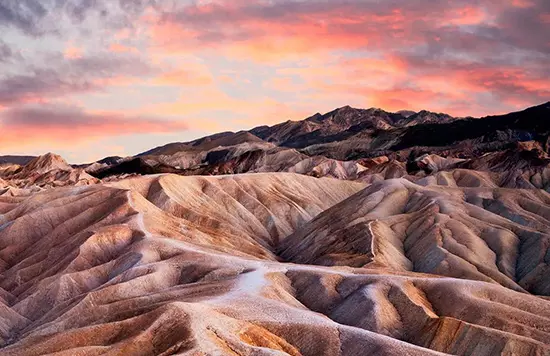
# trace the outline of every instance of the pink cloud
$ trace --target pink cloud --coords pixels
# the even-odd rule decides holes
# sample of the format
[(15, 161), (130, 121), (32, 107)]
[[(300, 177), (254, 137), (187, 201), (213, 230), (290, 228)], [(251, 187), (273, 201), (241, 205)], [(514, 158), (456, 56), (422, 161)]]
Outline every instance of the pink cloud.
[[(303, 118), (311, 113), (349, 104), (365, 107), (376, 106), (389, 110), (406, 109), (446, 111), (455, 115), (482, 115), (547, 101), (550, 96), (550, 2), (545, 0), (481, 1), (466, 0), (450, 1), (366, 1), (284, 0), (270, 1), (240, 0), (232, 1), (213, 0), (175, 3), (167, 8), (160, 2), (148, 8), (143, 1), (121, 13), (127, 22), (105, 22), (105, 28), (97, 32), (98, 41), (83, 37), (76, 41), (72, 32), (64, 42), (67, 48), (49, 57), (52, 61), (31, 63), (34, 54), (41, 54), (42, 49), (1, 47), (0, 63), (10, 63), (15, 68), (0, 75), (0, 98), (2, 125), (20, 133), (28, 132), (32, 139), (53, 141), (75, 133), (78, 139), (121, 133), (163, 132), (164, 128), (181, 129), (171, 121), (158, 121), (156, 116), (196, 118), (191, 124), (194, 128), (207, 130), (232, 129)], [(92, 111), (98, 100), (90, 92), (106, 99), (105, 107), (118, 107), (117, 99), (132, 109), (124, 114)], [(78, 99), (91, 110), (51, 110), (51, 102), (73, 104)], [(20, 105), (37, 102), (48, 104), (42, 112), (42, 120), (24, 119), (23, 114), (35, 118), (36, 112)], [(40, 37), (38, 22), (30, 21), (26, 32)], [(22, 52), (27, 64), (12, 64), (15, 57), (6, 54)], [(140, 98), (154, 92), (150, 101), (130, 100), (137, 91)]]
[[(513, 3), (456, 1), (452, 2), (325, 2), (321, 1), (301, 2), (286, 1), (274, 2), (244, 1), (233, 2), (213, 1), (184, 6), (177, 11), (164, 14), (160, 23), (155, 23), (151, 28), (153, 42), (157, 50), (169, 53), (210, 51), (241, 60), (276, 66), (286, 60), (309, 62), (311, 58), (320, 59), (318, 74), (312, 72), (318, 69), (300, 68), (296, 74), (309, 82), (311, 91), (318, 86), (330, 86), (330, 82), (339, 82), (343, 76), (363, 87), (362, 79), (385, 83), (385, 88), (373, 88), (372, 97), (376, 96), (378, 91), (406, 87), (399, 83), (405, 81), (420, 87), (427, 83), (434, 87), (421, 88), (427, 91), (436, 91), (444, 87), (442, 95), (447, 94), (450, 102), (471, 94), (490, 93), (497, 100), (536, 103), (548, 92), (550, 57), (550, 47), (547, 38), (540, 34), (550, 32), (550, 28), (542, 14), (548, 6), (544, 0), (517, 0)], [(322, 59), (343, 51), (353, 58), (342, 62), (343, 68), (333, 68)], [(268, 87), (282, 91), (287, 87), (282, 78), (267, 78)], [(523, 75), (513, 75), (510, 79), (502, 78), (502, 72), (513, 73), (524, 70)], [(540, 58), (538, 63), (529, 59)]]
[(66, 59), (77, 59), (82, 58), (82, 57), (84, 53), (84, 49), (80, 47), (69, 45), (69, 46), (65, 48), (63, 54)]
[(112, 43), (109, 47), (109, 51), (115, 53), (138, 53), (139, 51), (134, 47), (125, 46), (121, 44), (117, 43)]
[(379, 49), (408, 44), (416, 44), (424, 38), (426, 31), (449, 25), (473, 25), (483, 23), (486, 19), (486, 12), (482, 7), (466, 6), (459, 4), (414, 4), (346, 2), (348, 3), (314, 1), (306, 3), (283, 1), (274, 4), (249, 1), (237, 2), (211, 2), (184, 7), (177, 12), (164, 14), (161, 22), (155, 22), (150, 31), (155, 44), (172, 51), (187, 51), (208, 48), (227, 49), (230, 53), (239, 54), (261, 60), (283, 55), (301, 54), (313, 51), (331, 51), (339, 49), (351, 50), (372, 47)]
[(14, 147), (32, 147), (39, 144), (48, 143), (58, 145), (62, 142), (67, 146), (105, 137), (144, 133), (167, 133), (177, 131), (184, 131), (188, 129), (187, 123), (179, 121), (173, 121), (157, 119), (152, 117), (132, 116), (114, 112), (91, 112), (71, 107), (61, 106), (29, 106), (7, 109), (0, 113), (0, 128), (7, 133), (0, 143), (0, 148), (7, 149)]
[(155, 85), (173, 86), (192, 87), (208, 86), (213, 83), (213, 78), (206, 67), (198, 65), (182, 65), (182, 69), (177, 69), (165, 72), (154, 78), (150, 81)]

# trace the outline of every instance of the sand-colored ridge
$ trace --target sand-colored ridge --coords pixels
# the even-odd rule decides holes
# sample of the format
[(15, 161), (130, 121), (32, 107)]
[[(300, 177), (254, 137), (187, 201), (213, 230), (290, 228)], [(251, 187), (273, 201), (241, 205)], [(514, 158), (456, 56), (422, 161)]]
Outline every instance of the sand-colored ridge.
[(36, 190), (53, 187), (68, 186), (76, 186), (96, 184), (101, 182), (90, 175), (82, 168), (72, 168), (61, 156), (51, 153), (46, 154), (35, 158), (23, 166), (11, 164), (6, 164), (0, 165), (0, 177), (4, 179), (5, 184), (0, 183), (0, 187), (7, 185), (23, 189), (31, 189)]
[[(497, 188), (467, 188), (419, 185), (402, 178), (371, 185), (288, 173), (203, 177), (155, 175), (86, 186), (52, 188), (0, 196), (0, 355), (98, 355), (102, 354), (163, 355), (175, 354), (264, 355), (434, 355), (446, 354), (483, 355), (503, 354), (550, 355), (550, 300), (532, 294), (545, 294), (543, 246), (550, 199), (547, 192)], [(425, 250), (437, 255), (445, 247), (447, 259), (426, 258)], [(445, 268), (445, 260), (456, 264), (452, 271)]]
[(376, 183), (321, 214), (282, 242), (279, 253), (285, 260), (299, 263), (397, 269), (414, 271), (498, 283), (515, 290), (522, 291), (527, 290), (538, 295), (550, 295), (550, 280), (544, 276), (549, 272), (546, 257), (550, 250), (549, 219), (550, 195), (544, 191), (495, 188), (469, 188), (430, 186), (420, 186), (404, 179), (397, 179)]

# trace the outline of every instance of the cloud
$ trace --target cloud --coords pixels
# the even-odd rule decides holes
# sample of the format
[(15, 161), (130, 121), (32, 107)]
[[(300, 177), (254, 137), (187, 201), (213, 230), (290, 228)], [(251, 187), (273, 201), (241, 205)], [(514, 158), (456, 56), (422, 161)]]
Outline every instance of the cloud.
[(112, 43), (109, 47), (109, 51), (110, 51), (114, 53), (138, 53), (138, 50), (134, 47), (125, 46), (119, 43)]
[(81, 78), (59, 73), (53, 70), (36, 70), (34, 73), (25, 75), (15, 75), (0, 79), (0, 104), (5, 106), (27, 102), (36, 102), (41, 101), (45, 98), (59, 97), (76, 93), (81, 93), (99, 89), (94, 83)]
[(492, 49), (526, 50), (548, 53), (550, 46), (547, 36), (549, 25), (544, 19), (544, 14), (550, 14), (550, 1), (537, 0), (529, 5), (519, 7), (496, 1), (462, 0), (450, 2), (435, 2), (426, 0), (408, 1), (322, 1), (318, 0), (304, 1), (283, 0), (266, 2), (250, 1), (213, 1), (196, 3), (173, 11), (163, 13), (160, 23), (154, 25), (153, 32), (159, 42), (173, 49), (179, 47), (186, 49), (191, 45), (217, 48), (228, 46), (235, 50), (242, 50), (257, 56), (261, 54), (274, 56), (292, 53), (306, 53), (310, 51), (332, 51), (338, 49), (367, 49), (371, 51), (394, 51), (406, 45), (416, 47), (431, 46), (432, 51), (440, 52), (444, 49), (460, 52), (478, 50), (482, 53), (488, 43)]
[(188, 120), (190, 129), (213, 132), (220, 131), (248, 129), (259, 125), (274, 124), (291, 119), (302, 119), (310, 115), (311, 111), (301, 105), (289, 105), (266, 96), (258, 96), (243, 98), (237, 98), (215, 87), (211, 86), (191, 91), (182, 96), (179, 101), (148, 105), (139, 109), (142, 112), (160, 115), (193, 118)]
[(63, 54), (66, 59), (75, 59), (82, 58), (84, 53), (84, 52), (83, 48), (70, 45), (65, 48)]
[[(99, 107), (133, 113), (131, 118), (140, 118), (142, 113), (172, 118), (180, 116), (197, 118), (191, 125), (209, 131), (218, 123), (227, 129), (302, 118), (312, 113), (348, 104), (361, 107), (376, 106), (391, 110), (405, 109), (446, 111), (456, 115), (480, 115), (503, 112), (547, 101), (550, 93), (550, 2), (546, 0), (458, 0), (454, 1), (408, 0), (234, 0), (182, 1), (164, 0), (20, 0), (0, 2), (0, 62), (4, 69), (0, 75), (0, 108), (11, 115), (24, 109), (30, 115), (28, 103), (51, 103), (45, 108), (71, 123), (65, 109), (52, 109), (51, 102), (75, 103), (88, 109), (71, 114), (81, 118), (121, 117), (113, 113), (97, 113), (90, 110)], [(33, 132), (31, 125), (41, 126), (38, 121), (28, 121), (26, 131)], [(101, 130), (93, 129), (92, 136)]]
[(135, 19), (149, 7), (156, 7), (159, 1), (153, 0), (43, 0), (18, 0), (16, 1), (4, 1), (0, 3), (0, 27), (14, 29), (26, 35), (38, 37), (50, 34), (63, 35), (59, 27), (63, 21), (67, 21), (73, 25), (80, 25), (90, 18), (100, 19), (104, 25), (114, 28), (132, 27)]
[(36, 24), (46, 15), (48, 11), (46, 7), (40, 2), (29, 0), (19, 0), (21, 1), (0, 2), (0, 24), (5, 27), (12, 26), (28, 34), (37, 34), (39, 31)]
[(214, 83), (214, 79), (207, 66), (201, 63), (189, 62), (183, 62), (179, 64), (178, 68), (169, 68), (151, 80), (152, 85), (185, 87), (192, 87), (196, 88), (210, 86)]
[[(223, 53), (226, 57), (273, 66), (280, 66), (287, 61), (306, 63), (293, 74), (308, 82), (310, 90), (334, 91), (346, 87), (348, 96), (356, 95), (355, 87), (364, 95), (366, 103), (402, 103), (417, 107), (424, 104), (428, 108), (437, 106), (443, 109), (468, 110), (468, 106), (463, 104), (469, 95), (471, 102), (476, 102), (476, 113), (487, 113), (539, 103), (548, 99), (550, 87), (550, 39), (550, 2), (546, 0), (504, 2), (492, 0), (461, 0), (450, 2), (421, 0), (355, 1), (296, 1), (292, 0), (258, 1), (239, 0), (234, 2), (214, 1), (198, 2), (163, 13), (160, 22), (152, 22), (152, 38), (157, 48), (164, 48), (168, 53), (180, 51), (190, 53), (201, 51)], [(266, 78), (267, 88), (285, 91), (289, 83), (281, 83), (281, 78)], [(339, 54), (344, 59), (339, 65), (344, 66), (336, 69), (322, 59)], [(313, 76), (307, 63), (321, 61), (318, 74)], [(408, 98), (402, 96), (408, 94), (437, 92), (437, 100), (430, 100), (430, 95), (412, 95)], [(346, 55), (365, 64), (361, 67), (346, 59)], [(356, 85), (341, 85), (345, 78)], [(365, 86), (364, 80), (379, 83)], [(380, 101), (380, 93), (389, 96)]]
[[(424, 29), (431, 27), (437, 27), (451, 23), (470, 23), (484, 18), (481, 9), (469, 6), (468, 1), (458, 1), (450, 3), (423, 1), (335, 1), (331, 2), (315, 0), (311, 1), (293, 1), (287, 0), (268, 2), (246, 1), (229, 2), (213, 1), (187, 6), (175, 11), (164, 13), (160, 29), (175, 30), (179, 27), (180, 31), (173, 35), (181, 40), (193, 40), (197, 43), (216, 46), (221, 43), (259, 42), (276, 39), (291, 45), (292, 50), (320, 49), (324, 47), (332, 50), (338, 48), (356, 48), (371, 45), (379, 46), (384, 44), (384, 39), (392, 38), (395, 45), (401, 44), (414, 37), (421, 37)], [(266, 49), (277, 44), (265, 42)]]
[(56, 146), (62, 145), (68, 147), (92, 140), (106, 137), (119, 136), (143, 133), (169, 133), (188, 130), (187, 122), (160, 119), (153, 117), (125, 115), (121, 113), (105, 112), (90, 112), (76, 107), (52, 105), (27, 105), (20, 107), (8, 109), (0, 113), (0, 128), (4, 135), (0, 143), (0, 148), (5, 149), (15, 147), (30, 147), (41, 144), (46, 143)]
[(9, 62), (18, 57), (19, 57), (19, 55), (11, 46), (4, 42), (0, 39), (0, 63), (5, 63)]
[(0, 105), (7, 106), (15, 105), (19, 103), (43, 101), (75, 94), (102, 90), (108, 84), (125, 77), (139, 77), (154, 73), (154, 69), (144, 62), (138, 56), (94, 56), (65, 58), (61, 55), (51, 57), (48, 61), (48, 68), (28, 68), (25, 74), (5, 75), (0, 78)]

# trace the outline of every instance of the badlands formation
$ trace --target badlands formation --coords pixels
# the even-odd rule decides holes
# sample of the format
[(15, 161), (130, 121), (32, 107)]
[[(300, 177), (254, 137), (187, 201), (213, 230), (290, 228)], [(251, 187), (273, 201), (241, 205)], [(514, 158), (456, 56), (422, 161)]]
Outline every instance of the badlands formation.
[[(548, 117), (549, 104), (495, 118), (462, 119), (434, 113), (392, 114), (376, 109), (358, 110), (347, 107), (328, 114), (239, 133), (223, 133), (192, 142), (171, 144), (129, 158), (111, 157), (88, 165), (72, 166), (55, 154), (26, 158), (0, 157), (0, 278), (0, 355), (445, 355), (550, 355), (550, 166), (547, 141), (550, 124), (534, 120)], [(446, 137), (430, 138), (419, 144), (426, 132), (448, 133)], [(480, 129), (481, 121), (492, 122), (493, 131)]]

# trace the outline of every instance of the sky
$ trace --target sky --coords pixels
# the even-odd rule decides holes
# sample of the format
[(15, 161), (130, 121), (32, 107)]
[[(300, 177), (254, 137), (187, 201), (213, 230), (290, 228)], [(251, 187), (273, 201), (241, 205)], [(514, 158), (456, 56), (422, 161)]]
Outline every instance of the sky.
[(360, 108), (378, 107), (390, 111), (424, 109), (459, 116), (481, 116), (515, 111), (550, 100), (550, 1), (546, 0), (329, 0), (0, 0), (0, 154), (40, 154), (56, 151), (72, 163), (90, 162), (110, 155), (129, 156), (169, 142), (186, 141), (215, 132), (233, 131), (305, 118), (317, 112), (323, 113), (347, 105)]

